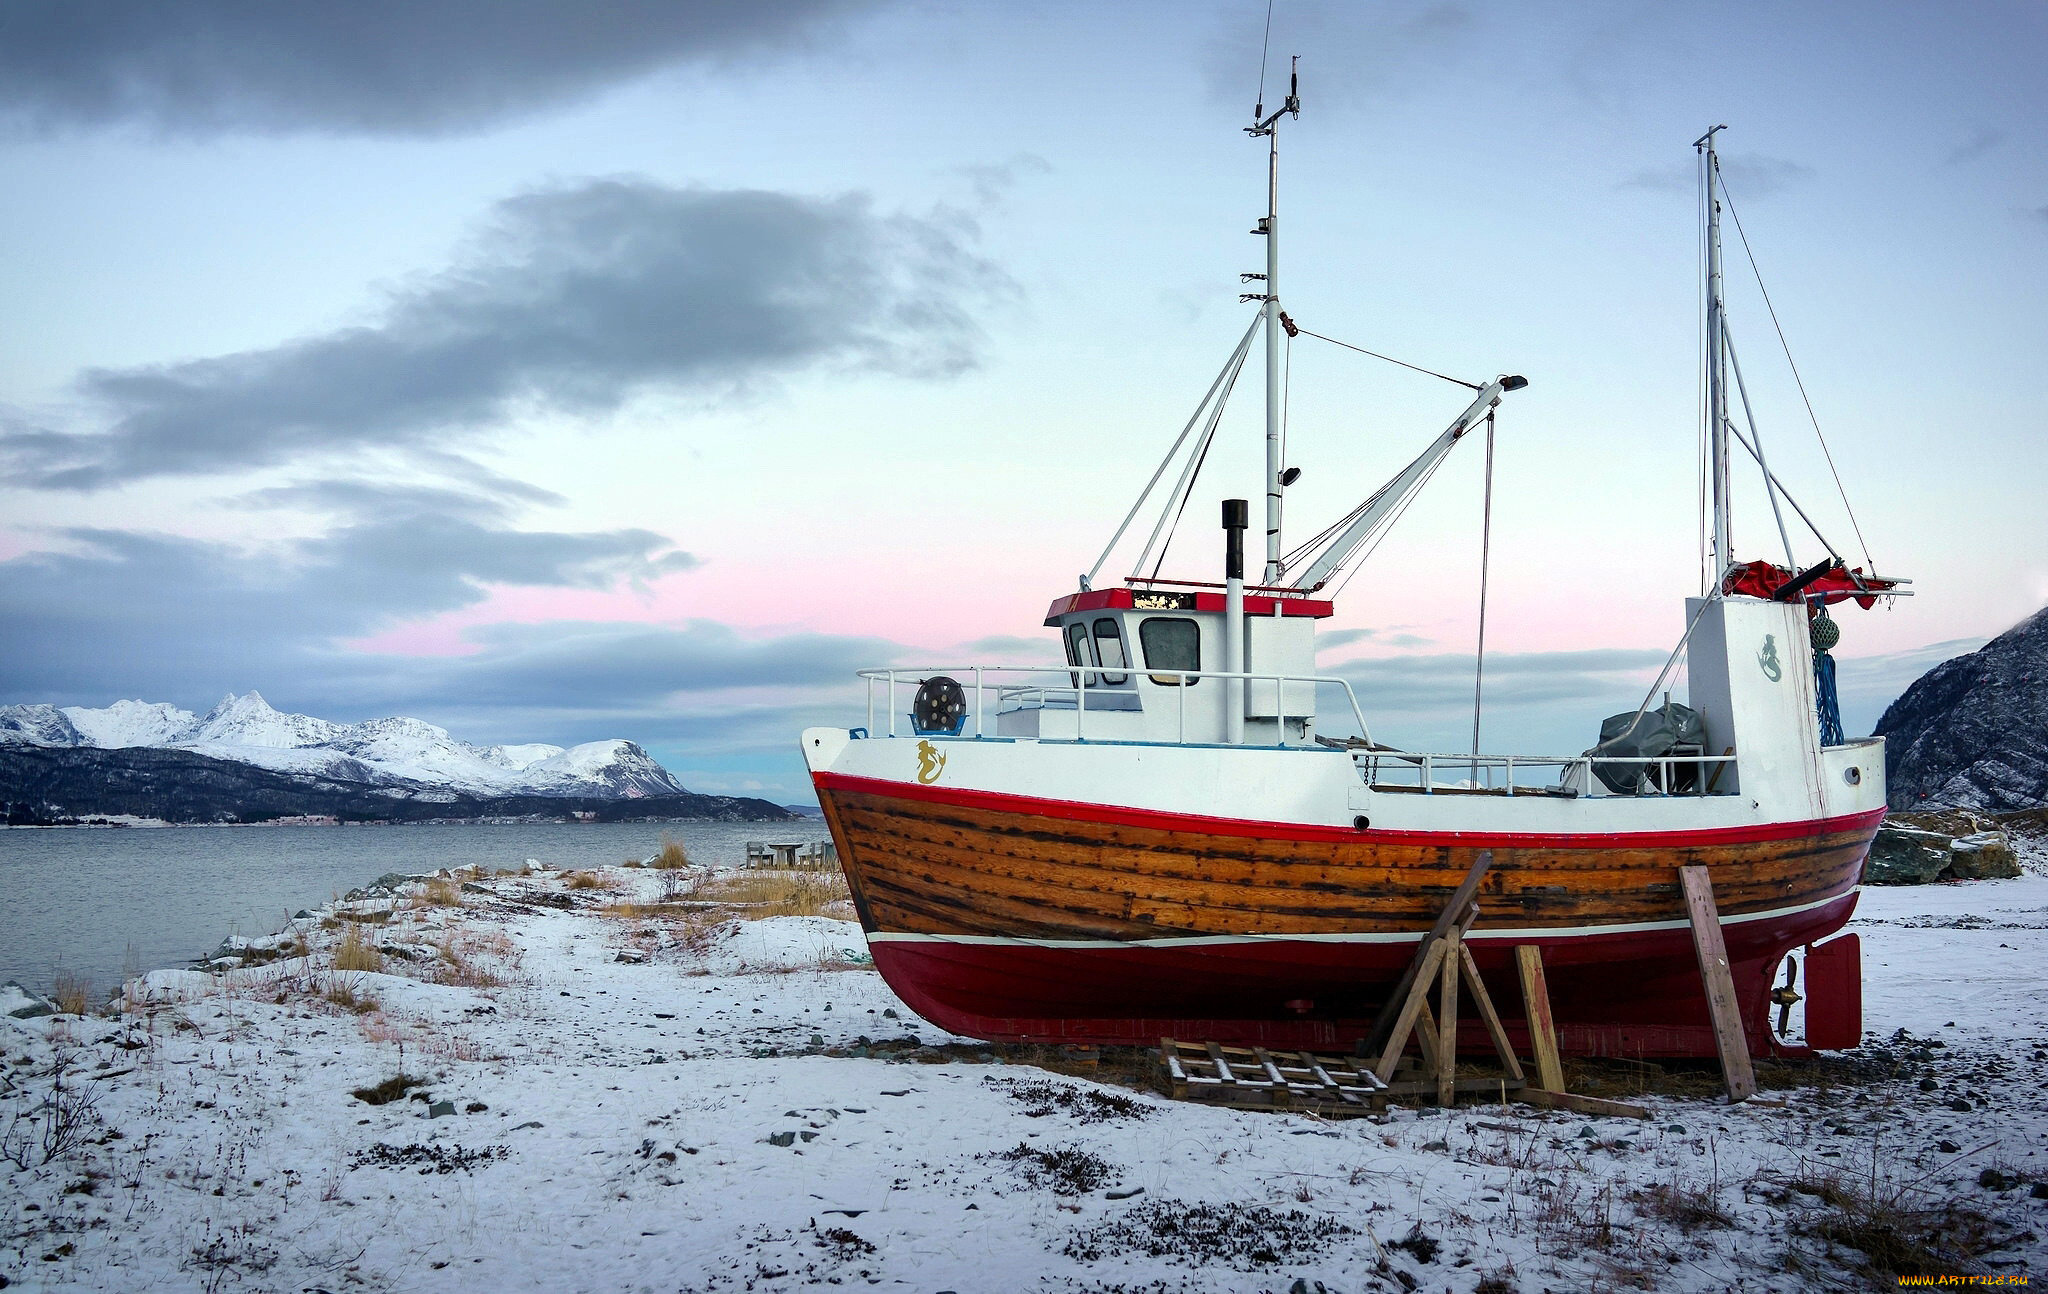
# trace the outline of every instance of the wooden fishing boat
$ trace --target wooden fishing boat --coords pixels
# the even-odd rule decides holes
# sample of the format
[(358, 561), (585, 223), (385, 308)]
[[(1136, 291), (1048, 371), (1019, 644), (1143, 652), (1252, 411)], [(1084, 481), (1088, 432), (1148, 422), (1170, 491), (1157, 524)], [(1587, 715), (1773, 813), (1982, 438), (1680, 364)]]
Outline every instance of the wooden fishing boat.
[[(1378, 744), (1348, 682), (1315, 674), (1314, 630), (1334, 609), (1325, 589), (1390, 523), (1459, 440), (1484, 427), (1521, 377), (1469, 384), (1477, 397), (1420, 456), (1361, 506), (1294, 552), (1283, 551), (1279, 338), (1296, 327), (1279, 307), (1277, 183), (1256, 232), (1268, 240), (1258, 315), (1090, 576), (1048, 608), (1066, 659), (1047, 665), (867, 670), (868, 725), (806, 730), (801, 743), (878, 969), (909, 1006), (938, 1026), (981, 1039), (1150, 1044), (1165, 1036), (1302, 1049), (1338, 1048), (1360, 1039), (1481, 850), (1491, 853), (1468, 943), (1497, 1003), (1515, 1003), (1514, 947), (1542, 947), (1561, 1048), (1581, 1055), (1710, 1056), (1716, 1052), (1677, 868), (1708, 867), (1750, 1048), (1757, 1054), (1856, 1044), (1861, 1033), (1856, 938), (1828, 939), (1854, 912), (1862, 864), (1885, 808), (1882, 740), (1845, 740), (1833, 721), (1830, 603), (1900, 595), (1899, 583), (1848, 567), (1815, 531), (1825, 559), (1801, 568), (1782, 522), (1788, 563), (1736, 562), (1730, 542), (1730, 438), (1756, 458), (1774, 516), (1785, 498), (1757, 439), (1729, 419), (1714, 131), (1700, 141), (1707, 209), (1711, 560), (1671, 658), (1634, 714), (1617, 716), (1591, 751), (1557, 756), (1410, 752)], [(1245, 502), (1225, 500), (1222, 581), (1163, 580), (1153, 559), (1186, 505), (1229, 391), (1261, 331), (1267, 363), (1266, 558), (1258, 584), (1244, 581)], [(1161, 518), (1122, 584), (1093, 585), (1149, 497)], [(1774, 970), (1805, 948), (1803, 1037), (1773, 1027), (1770, 1010), (1800, 997)], [(1278, 111), (1254, 116), (1277, 176), (1278, 124), (1300, 108), (1293, 92)], [(1651, 704), (1684, 657), (1689, 704)]]

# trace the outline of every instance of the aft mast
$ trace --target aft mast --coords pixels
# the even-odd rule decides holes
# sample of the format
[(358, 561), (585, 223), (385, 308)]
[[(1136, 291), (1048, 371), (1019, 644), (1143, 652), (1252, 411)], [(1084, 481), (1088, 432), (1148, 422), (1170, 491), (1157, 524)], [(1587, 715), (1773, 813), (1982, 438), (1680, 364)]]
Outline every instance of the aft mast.
[(1713, 535), (1711, 583), (1702, 592), (1709, 595), (1721, 587), (1735, 562), (1731, 550), (1730, 518), (1731, 511), (1728, 444), (1727, 349), (1724, 310), (1718, 164), (1714, 136), (1726, 125), (1716, 125), (1694, 143), (1702, 155), (1706, 225), (1706, 318), (1708, 469), (1710, 473)]
[(1263, 300), (1265, 359), (1266, 556), (1261, 584), (1277, 586), (1282, 574), (1282, 532), (1281, 391), (1279, 266), (1277, 204), (1278, 173), (1277, 124), (1282, 115), (1299, 116), (1298, 55), (1291, 62), (1289, 92), (1283, 105), (1268, 117), (1261, 100), (1255, 107), (1254, 125), (1246, 128), (1248, 134), (1269, 139), (1268, 211), (1252, 232), (1267, 237), (1264, 292), (1254, 297)]

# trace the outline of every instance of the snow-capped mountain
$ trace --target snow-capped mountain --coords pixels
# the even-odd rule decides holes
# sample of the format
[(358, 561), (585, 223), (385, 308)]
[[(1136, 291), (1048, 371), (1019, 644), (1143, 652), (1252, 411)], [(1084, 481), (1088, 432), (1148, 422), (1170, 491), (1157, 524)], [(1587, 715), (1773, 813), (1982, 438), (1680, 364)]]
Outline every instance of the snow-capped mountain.
[(203, 717), (168, 704), (123, 700), (101, 709), (40, 704), (0, 706), (0, 746), (177, 749), (280, 771), (381, 785), (424, 785), (487, 796), (530, 795), (630, 797), (684, 793), (684, 788), (636, 743), (618, 739), (585, 743), (568, 749), (540, 743), (484, 747), (456, 740), (444, 729), (413, 718), (393, 717), (346, 724), (275, 710), (256, 692), (227, 696)]

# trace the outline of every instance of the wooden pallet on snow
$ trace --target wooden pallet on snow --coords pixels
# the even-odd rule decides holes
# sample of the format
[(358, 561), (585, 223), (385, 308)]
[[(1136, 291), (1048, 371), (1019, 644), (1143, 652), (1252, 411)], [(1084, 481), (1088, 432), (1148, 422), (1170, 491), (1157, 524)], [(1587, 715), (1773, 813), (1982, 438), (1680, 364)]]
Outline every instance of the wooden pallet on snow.
[(1227, 1047), (1214, 1043), (1183, 1042), (1168, 1038), (1161, 1040), (1161, 1059), (1174, 1098), (1258, 1108), (1304, 1110), (1326, 1115), (1363, 1115), (1372, 1112), (1372, 1098), (1385, 1095), (1387, 1084), (1352, 1058), (1321, 1057), (1305, 1052), (1274, 1052), (1262, 1047)]

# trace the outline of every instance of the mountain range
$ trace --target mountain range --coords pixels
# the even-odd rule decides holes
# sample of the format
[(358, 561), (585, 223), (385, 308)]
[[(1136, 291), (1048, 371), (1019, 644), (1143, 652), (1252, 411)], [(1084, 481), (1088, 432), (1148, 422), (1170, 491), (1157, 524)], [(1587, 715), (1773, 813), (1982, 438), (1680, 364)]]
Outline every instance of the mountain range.
[(627, 816), (785, 818), (788, 811), (761, 800), (692, 794), (639, 745), (619, 738), (566, 748), (540, 743), (484, 746), (456, 740), (442, 727), (398, 716), (348, 724), (276, 710), (256, 691), (227, 697), (202, 716), (169, 704), (122, 700), (101, 709), (32, 704), (0, 705), (0, 795), (13, 821), (41, 822), (93, 815), (128, 814), (179, 821), (230, 821), (307, 814), (360, 818), (566, 814), (612, 818)]

